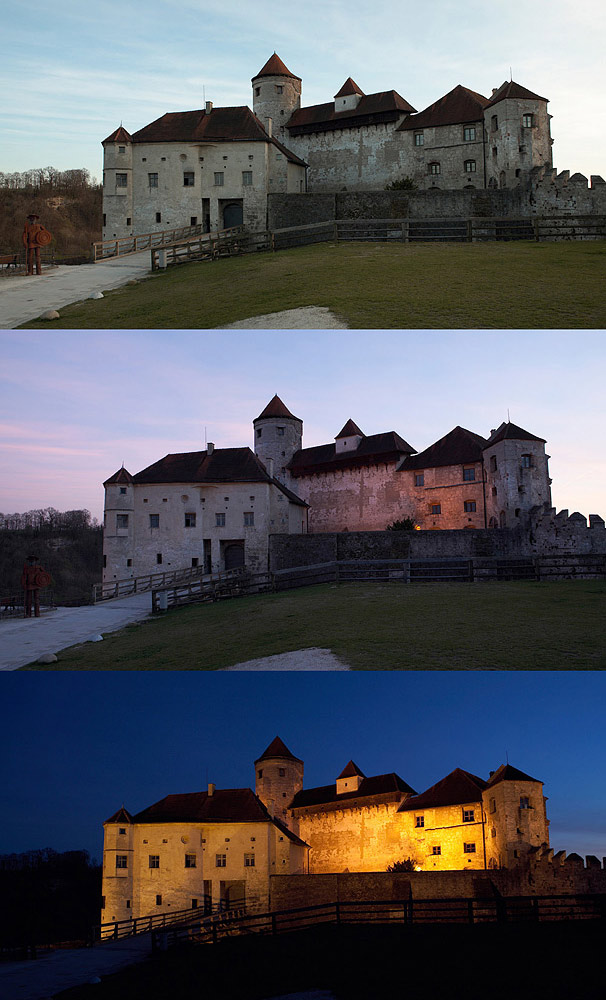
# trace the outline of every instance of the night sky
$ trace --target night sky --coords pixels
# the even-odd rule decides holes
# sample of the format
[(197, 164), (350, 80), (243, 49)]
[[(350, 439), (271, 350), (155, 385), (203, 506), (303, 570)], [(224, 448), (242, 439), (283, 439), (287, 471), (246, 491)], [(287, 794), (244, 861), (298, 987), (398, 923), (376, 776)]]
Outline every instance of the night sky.
[[(351, 757), (367, 776), (395, 771), (419, 793), (458, 766), (484, 778), (506, 760), (544, 783), (553, 848), (606, 856), (606, 737), (604, 725), (606, 674), (597, 672), (484, 672), (457, 672), (300, 674), (96, 673), (5, 674), (2, 678), (2, 722), (0, 740), (0, 854), (47, 847), (60, 851), (84, 848), (100, 859), (103, 822), (123, 804), (133, 813), (171, 793), (204, 790), (209, 780), (221, 788), (254, 786), (254, 763), (277, 733), (305, 764), (305, 787), (332, 783)], [(414, 641), (414, 636), (402, 635), (401, 642)]]

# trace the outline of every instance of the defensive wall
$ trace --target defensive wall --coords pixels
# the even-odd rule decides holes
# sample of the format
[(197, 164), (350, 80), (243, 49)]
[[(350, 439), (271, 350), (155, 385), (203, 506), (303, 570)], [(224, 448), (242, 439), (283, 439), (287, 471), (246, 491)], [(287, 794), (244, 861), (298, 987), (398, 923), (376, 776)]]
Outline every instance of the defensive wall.
[(273, 230), (335, 220), (378, 219), (531, 218), (537, 216), (567, 216), (572, 220), (590, 216), (606, 216), (606, 182), (598, 175), (592, 175), (589, 181), (583, 174), (540, 167), (531, 171), (525, 184), (511, 188), (467, 188), (455, 190), (434, 189), (410, 191), (342, 191), (331, 193), (268, 194), (268, 229)]
[(536, 848), (516, 868), (479, 871), (429, 871), (392, 873), (386, 872), (317, 874), (311, 875), (271, 875), (270, 880), (270, 909), (277, 910), (339, 902), (378, 900), (472, 898), (476, 899), (520, 896), (606, 894), (606, 860), (589, 855), (584, 859), (575, 853), (567, 856), (564, 850), (555, 854), (552, 849)]

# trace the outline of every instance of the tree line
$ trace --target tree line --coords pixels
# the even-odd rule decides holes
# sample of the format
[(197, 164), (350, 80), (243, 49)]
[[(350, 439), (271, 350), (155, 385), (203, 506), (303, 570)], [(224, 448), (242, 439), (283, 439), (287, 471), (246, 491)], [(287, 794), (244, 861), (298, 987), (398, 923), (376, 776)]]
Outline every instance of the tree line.
[(73, 510), (62, 512), (52, 507), (41, 509), (35, 509), (21, 513), (5, 514), (0, 511), (0, 530), (21, 531), (32, 531), (49, 534), (75, 532), (90, 528), (95, 529), (99, 527), (98, 520), (86, 509)]
[(85, 168), (72, 169), (61, 171), (52, 166), (41, 168), (34, 168), (21, 172), (15, 172), (7, 173), (0, 171), (0, 188), (14, 190), (56, 194), (74, 194), (88, 188), (99, 189), (100, 185), (96, 178), (91, 177), (89, 170)]

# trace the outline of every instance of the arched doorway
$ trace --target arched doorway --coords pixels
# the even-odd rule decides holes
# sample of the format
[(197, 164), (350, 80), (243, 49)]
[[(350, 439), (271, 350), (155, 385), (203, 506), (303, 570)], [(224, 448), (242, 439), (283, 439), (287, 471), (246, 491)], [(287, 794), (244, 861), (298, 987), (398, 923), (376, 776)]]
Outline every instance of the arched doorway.
[(227, 203), (223, 209), (223, 228), (229, 228), (243, 225), (243, 205), (241, 201)]
[(237, 568), (243, 566), (245, 561), (244, 543), (240, 542), (235, 542), (231, 543), (226, 543), (224, 547), (224, 564), (226, 570)]

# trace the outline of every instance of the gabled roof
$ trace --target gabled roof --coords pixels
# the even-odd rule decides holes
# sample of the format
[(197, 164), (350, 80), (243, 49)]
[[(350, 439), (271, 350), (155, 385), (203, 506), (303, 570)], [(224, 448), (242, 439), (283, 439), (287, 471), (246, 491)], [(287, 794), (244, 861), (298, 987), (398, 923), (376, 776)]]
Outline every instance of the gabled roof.
[(365, 776), (359, 767), (351, 759), (338, 776), (337, 780), (348, 777), (359, 776), (364, 778)]
[(388, 774), (369, 777), (364, 777), (358, 789), (354, 791), (341, 794), (337, 793), (335, 784), (309, 789), (304, 789), (296, 793), (289, 807), (293, 809), (319, 805), (339, 804), (346, 800), (370, 798), (381, 796), (393, 796), (400, 793), (415, 794), (413, 789), (394, 772)]
[(249, 447), (237, 448), (215, 449), (210, 456), (206, 451), (170, 454), (135, 475), (133, 479), (134, 484), (155, 483), (206, 483), (239, 482), (271, 482), (270, 476), (262, 463), (253, 453)]
[(457, 425), (457, 427), (419, 454), (406, 458), (399, 469), (403, 471), (414, 469), (421, 469), (480, 462), (482, 458), (482, 452), (488, 442), (482, 437)]
[(458, 84), (454, 89), (419, 113), (405, 120), (399, 127), (399, 131), (454, 124), (461, 124), (469, 122), (483, 121), (484, 108), (489, 105), (488, 99), (481, 95)]
[(335, 111), (334, 101), (328, 103), (295, 110), (286, 125), (291, 135), (295, 135), (349, 128), (358, 128), (364, 125), (398, 120), (403, 113), (413, 113), (415, 109), (394, 90), (368, 95), (363, 95), (356, 108), (340, 111)]
[(300, 759), (295, 757), (286, 746), (279, 736), (276, 736), (262, 754), (255, 762), (255, 764), (263, 760), (276, 757), (281, 758), (290, 759), (295, 761), (301, 763)]
[(334, 440), (338, 440), (342, 438), (354, 436), (360, 436), (364, 437), (363, 433), (353, 420), (349, 419)]
[(404, 455), (411, 455), (415, 450), (395, 432), (392, 431), (363, 437), (357, 448), (337, 454), (334, 443), (303, 449), (296, 452), (288, 466), (289, 471), (295, 477), (322, 471), (329, 471), (341, 468), (366, 465), (371, 465), (376, 463), (398, 461)]
[(123, 805), (114, 815), (104, 822), (109, 823), (122, 823), (129, 824), (133, 822), (133, 818)]
[(400, 806), (398, 811), (406, 811), (437, 806), (455, 805), (482, 802), (482, 792), (486, 787), (487, 783), (482, 779), (461, 769), (457, 768), (443, 779), (432, 786), (424, 792), (407, 800)]
[(348, 78), (336, 95), (334, 95), (335, 100), (336, 98), (350, 96), (356, 94), (364, 97), (364, 93), (350, 76)]
[(101, 143), (103, 144), (113, 142), (132, 142), (132, 137), (128, 131), (121, 125), (109, 136)]
[(526, 431), (522, 428), (508, 421), (502, 423), (499, 427), (490, 437), (486, 443), (487, 448), (503, 440), (533, 440), (545, 443), (545, 439), (536, 436)]
[(487, 787), (491, 787), (500, 782), (509, 780), (516, 781), (529, 781), (541, 783), (539, 779), (535, 779), (509, 764), (502, 764), (489, 779), (487, 783)]
[(547, 98), (541, 97), (513, 81), (505, 81), (492, 96), (487, 106), (492, 106), (507, 98), (538, 100), (548, 102)]
[(185, 793), (169, 795), (133, 816), (134, 823), (207, 821), (212, 822), (270, 822), (270, 817), (266, 808), (253, 792), (247, 788), (216, 790), (211, 796), (206, 792)]
[(272, 418), (287, 418), (299, 420), (300, 418), (294, 416), (288, 409), (276, 393), (255, 421)]
[(197, 144), (211, 142), (257, 141), (269, 143), (277, 148), (293, 162), (304, 166), (303, 161), (276, 139), (270, 137), (261, 122), (247, 106), (214, 108), (208, 113), (203, 109), (188, 111), (167, 113), (138, 131), (132, 137), (132, 143), (179, 142)]
[(120, 469), (102, 484), (105, 486), (112, 484), (129, 484), (133, 482), (133, 478), (129, 472), (123, 467)]
[(290, 72), (278, 55), (274, 52), (256, 76), (252, 78), (252, 81), (264, 76), (285, 76), (298, 80), (302, 79)]

